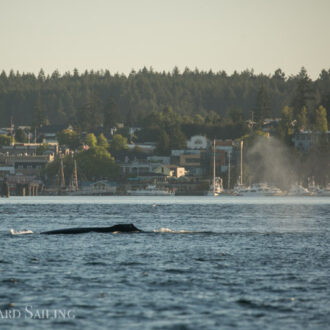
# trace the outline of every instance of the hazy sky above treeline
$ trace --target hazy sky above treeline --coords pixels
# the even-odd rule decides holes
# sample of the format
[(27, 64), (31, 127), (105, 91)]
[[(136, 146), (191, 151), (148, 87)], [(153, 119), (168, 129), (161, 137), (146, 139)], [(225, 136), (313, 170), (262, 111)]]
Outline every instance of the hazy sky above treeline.
[(151, 67), (156, 71), (171, 71), (176, 66), (182, 71), (186, 67), (194, 69), (219, 71), (223, 70), (230, 74), (235, 70), (240, 71), (254, 69), (255, 73), (273, 74), (276, 69), (281, 68), (287, 76), (296, 75), (303, 65), (312, 79), (316, 79), (321, 71), (330, 69), (330, 0), (146, 0), (0, 0), (0, 37), (1, 43), (0, 70), (38, 73), (41, 67), (48, 73), (52, 73), (56, 68), (62, 73), (76, 68), (80, 71), (108, 69), (112, 74), (117, 72), (127, 74), (133, 69), (138, 70), (144, 67)]

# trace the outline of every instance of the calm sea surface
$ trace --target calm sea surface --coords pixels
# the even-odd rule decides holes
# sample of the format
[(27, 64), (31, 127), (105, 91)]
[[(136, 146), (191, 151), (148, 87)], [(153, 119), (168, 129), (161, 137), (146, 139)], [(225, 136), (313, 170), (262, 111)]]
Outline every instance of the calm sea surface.
[[(0, 200), (0, 329), (155, 329), (325, 329), (330, 327), (330, 198), (305, 197), (297, 198), (272, 197), (264, 198), (224, 197), (14, 197)], [(38, 235), (42, 231), (69, 227), (110, 226), (118, 223), (133, 223), (146, 233), (125, 233), (113, 234), (91, 233), (76, 235)], [(11, 227), (16, 231), (32, 230), (33, 234), (10, 234)]]

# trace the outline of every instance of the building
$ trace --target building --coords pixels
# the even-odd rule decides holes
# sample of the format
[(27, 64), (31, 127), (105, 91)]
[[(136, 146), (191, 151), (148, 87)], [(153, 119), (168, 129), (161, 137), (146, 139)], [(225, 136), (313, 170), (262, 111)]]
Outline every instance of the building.
[(54, 160), (54, 155), (42, 155), (38, 156), (34, 155), (8, 155), (10, 156), (4, 155), (0, 155), (0, 163), (6, 166), (11, 166), (15, 168), (15, 172), (23, 175), (34, 176), (39, 176), (41, 168), (50, 162)]
[(231, 157), (233, 153), (233, 141), (231, 140), (215, 140), (215, 151), (216, 167), (220, 169), (220, 173), (228, 171), (229, 157)]
[(142, 174), (153, 172), (153, 170), (159, 166), (161, 164), (157, 163), (152, 163), (148, 161), (142, 160), (132, 160), (134, 161), (129, 161), (122, 163), (119, 164), (122, 172), (125, 175), (131, 175), (138, 176)]
[[(41, 147), (45, 145), (42, 143), (17, 143), (9, 146), (0, 146), (0, 153), (1, 153), (8, 156), (29, 156), (36, 155), (39, 147)], [(51, 154), (57, 154), (59, 150), (58, 143), (56, 142), (54, 143), (48, 143), (47, 146), (48, 150), (44, 153)]]
[(38, 132), (38, 139), (42, 139), (42, 142), (45, 143), (57, 143), (57, 133), (62, 131), (64, 130), (68, 130), (72, 131), (73, 129), (74, 128), (70, 125), (47, 125), (49, 126), (44, 126), (39, 129)]
[(184, 176), (186, 173), (185, 169), (186, 168), (175, 165), (162, 165), (158, 167), (152, 172), (159, 174), (165, 175), (168, 177), (173, 177), (178, 178)]
[(197, 150), (206, 149), (208, 144), (208, 141), (206, 137), (201, 135), (194, 135), (196, 136), (192, 136), (188, 141), (187, 139), (187, 149)]
[(147, 154), (151, 154), (155, 151), (156, 147), (156, 143), (152, 142), (146, 142), (144, 143), (128, 144), (128, 149), (131, 150), (138, 149), (138, 150)]
[(188, 149), (186, 150), (172, 150), (171, 153), (171, 163), (179, 166), (184, 167), (189, 175), (198, 176), (204, 175), (205, 173), (205, 169), (204, 160), (206, 152), (206, 150), (200, 149), (201, 150), (195, 149)]
[(170, 163), (170, 159), (171, 161), (170, 157), (164, 156), (147, 156), (147, 161), (156, 163), (160, 164), (169, 165)]
[[(318, 132), (306, 131), (302, 131), (295, 133), (292, 139), (292, 140), (294, 144), (295, 148), (303, 152), (308, 152), (313, 145), (317, 144), (322, 136), (322, 133)], [(328, 131), (325, 136), (327, 141), (330, 141), (330, 131)]]
[(15, 175), (15, 167), (13, 166), (1, 166), (0, 164), (0, 177), (5, 177), (9, 175)]

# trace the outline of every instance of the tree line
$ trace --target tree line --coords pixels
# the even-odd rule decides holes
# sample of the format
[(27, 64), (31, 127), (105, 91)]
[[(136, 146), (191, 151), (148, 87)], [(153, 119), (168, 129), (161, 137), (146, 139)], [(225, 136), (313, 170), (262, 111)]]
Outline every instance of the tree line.
[(224, 71), (216, 72), (185, 69), (182, 73), (175, 67), (172, 72), (156, 72), (151, 69), (144, 68), (139, 71), (133, 71), (128, 75), (112, 74), (108, 71), (87, 71), (80, 73), (76, 70), (61, 75), (58, 70), (47, 76), (42, 68), (37, 76), (31, 73), (22, 73), (11, 71), (7, 73), (3, 71), (0, 75), (0, 126), (9, 127), (11, 120), (17, 125), (30, 125), (37, 127), (53, 124), (72, 124), (77, 130), (90, 131), (100, 126), (104, 126), (105, 132), (117, 122), (122, 122), (129, 126), (141, 126), (144, 117), (152, 112), (159, 112), (170, 106), (176, 113), (186, 117), (187, 124), (200, 122), (200, 116), (204, 118), (218, 116), (221, 120), (230, 119), (234, 122), (250, 118), (258, 122), (267, 117), (279, 117), (284, 106), (292, 106), (298, 113), (305, 106), (307, 119), (313, 121), (313, 110), (321, 105), (328, 111), (327, 116), (329, 121), (330, 97), (330, 70), (323, 70), (315, 81), (311, 80), (303, 67), (297, 75), (287, 77), (279, 68), (273, 75), (255, 74), (251, 69), (230, 75)]

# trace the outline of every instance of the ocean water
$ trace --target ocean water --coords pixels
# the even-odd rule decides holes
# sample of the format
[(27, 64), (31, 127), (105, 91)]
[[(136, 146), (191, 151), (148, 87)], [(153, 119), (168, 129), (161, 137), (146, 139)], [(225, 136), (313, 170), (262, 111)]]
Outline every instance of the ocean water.
[[(330, 327), (330, 198), (304, 197), (297, 198), (289, 197), (247, 198), (243, 197), (14, 197), (0, 200), (0, 329), (185, 329), (325, 329)], [(38, 235), (41, 231), (71, 227), (110, 226), (119, 223), (133, 223), (145, 233), (90, 233), (78, 235)], [(10, 228), (22, 234), (11, 235)], [(33, 234), (23, 234), (24, 230), (32, 230)]]

